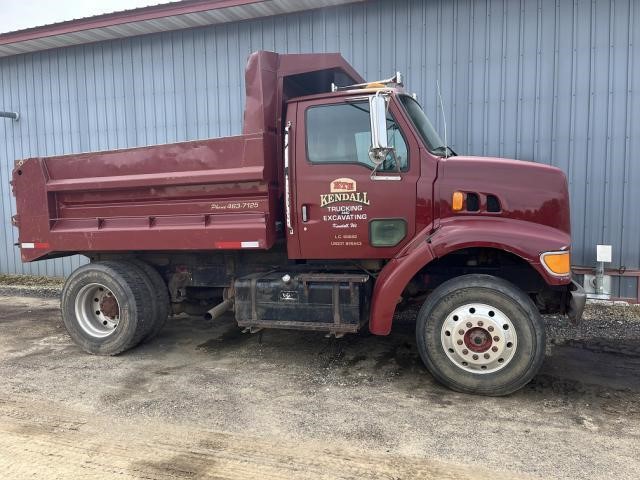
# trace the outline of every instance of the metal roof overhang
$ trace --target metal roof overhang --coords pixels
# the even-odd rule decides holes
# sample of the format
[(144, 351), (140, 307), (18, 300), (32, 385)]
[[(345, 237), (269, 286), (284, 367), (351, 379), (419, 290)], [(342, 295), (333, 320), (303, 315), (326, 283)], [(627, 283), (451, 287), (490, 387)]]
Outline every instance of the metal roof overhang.
[(7, 33), (0, 34), (0, 57), (115, 39), (168, 31), (192, 28), (239, 21), (364, 1), (365, 0), (187, 0), (187, 1), (164, 4), (84, 18)]

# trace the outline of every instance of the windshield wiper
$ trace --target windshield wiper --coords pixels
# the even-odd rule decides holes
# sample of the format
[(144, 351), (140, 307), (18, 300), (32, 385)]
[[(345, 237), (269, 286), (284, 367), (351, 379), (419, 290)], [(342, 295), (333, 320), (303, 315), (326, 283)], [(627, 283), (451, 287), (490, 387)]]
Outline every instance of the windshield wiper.
[(456, 156), (456, 154), (450, 147), (446, 146), (442, 146), (436, 147), (432, 149), (431, 148), (431, 153), (438, 155), (452, 156)]

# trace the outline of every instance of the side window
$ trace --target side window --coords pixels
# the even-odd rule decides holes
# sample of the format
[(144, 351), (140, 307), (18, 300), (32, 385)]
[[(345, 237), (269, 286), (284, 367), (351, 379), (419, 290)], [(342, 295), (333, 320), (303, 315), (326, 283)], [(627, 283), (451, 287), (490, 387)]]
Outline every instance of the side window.
[[(375, 167), (369, 156), (369, 148), (371, 144), (371, 137), (369, 113), (369, 102), (358, 102), (310, 107), (306, 111), (307, 151), (309, 161), (315, 164), (338, 163), (356, 163), (365, 165), (370, 168)], [(389, 155), (385, 161), (378, 167), (378, 171), (406, 171), (408, 167), (408, 152), (406, 143), (395, 120), (389, 112), (387, 118), (387, 127), (388, 145), (395, 147), (396, 156)]]

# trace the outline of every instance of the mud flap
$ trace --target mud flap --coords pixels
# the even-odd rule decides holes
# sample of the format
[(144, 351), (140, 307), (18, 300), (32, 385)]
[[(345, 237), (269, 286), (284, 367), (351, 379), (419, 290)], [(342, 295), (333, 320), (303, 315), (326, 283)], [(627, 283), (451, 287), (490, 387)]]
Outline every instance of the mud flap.
[(572, 280), (572, 283), (570, 284), (567, 299), (567, 315), (572, 325), (576, 325), (580, 323), (586, 303), (586, 294), (582, 286)]

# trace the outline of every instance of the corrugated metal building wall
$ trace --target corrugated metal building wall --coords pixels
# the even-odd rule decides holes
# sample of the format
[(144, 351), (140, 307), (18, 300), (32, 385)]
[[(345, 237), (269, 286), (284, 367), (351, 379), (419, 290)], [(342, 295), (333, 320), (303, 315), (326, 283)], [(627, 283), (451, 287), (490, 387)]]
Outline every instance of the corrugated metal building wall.
[[(441, 87), (448, 124), (448, 138), (458, 153), (512, 157), (557, 165), (568, 174), (572, 199), (575, 264), (593, 265), (596, 242), (612, 243), (615, 265), (636, 268), (640, 265), (640, 218), (636, 210), (640, 194), (640, 122), (634, 112), (640, 112), (640, 41), (640, 2), (633, 0), (434, 0), (384, 1), (380, 0), (245, 22), (178, 31), (0, 58), (0, 108), (21, 112), (20, 122), (0, 119), (0, 154), (2, 197), (0, 271), (54, 275), (68, 274), (81, 260), (75, 257), (22, 266), (15, 246), (16, 234), (9, 220), (15, 208), (8, 184), (13, 162), (17, 158), (137, 146), (235, 134), (241, 131), (244, 61), (251, 51), (262, 49), (284, 52), (341, 52), (368, 80), (388, 76), (397, 69), (404, 72), (407, 86), (418, 94), (427, 112), (442, 132), (436, 93), (437, 82)], [(635, 280), (624, 280), (619, 295), (635, 297)]]

